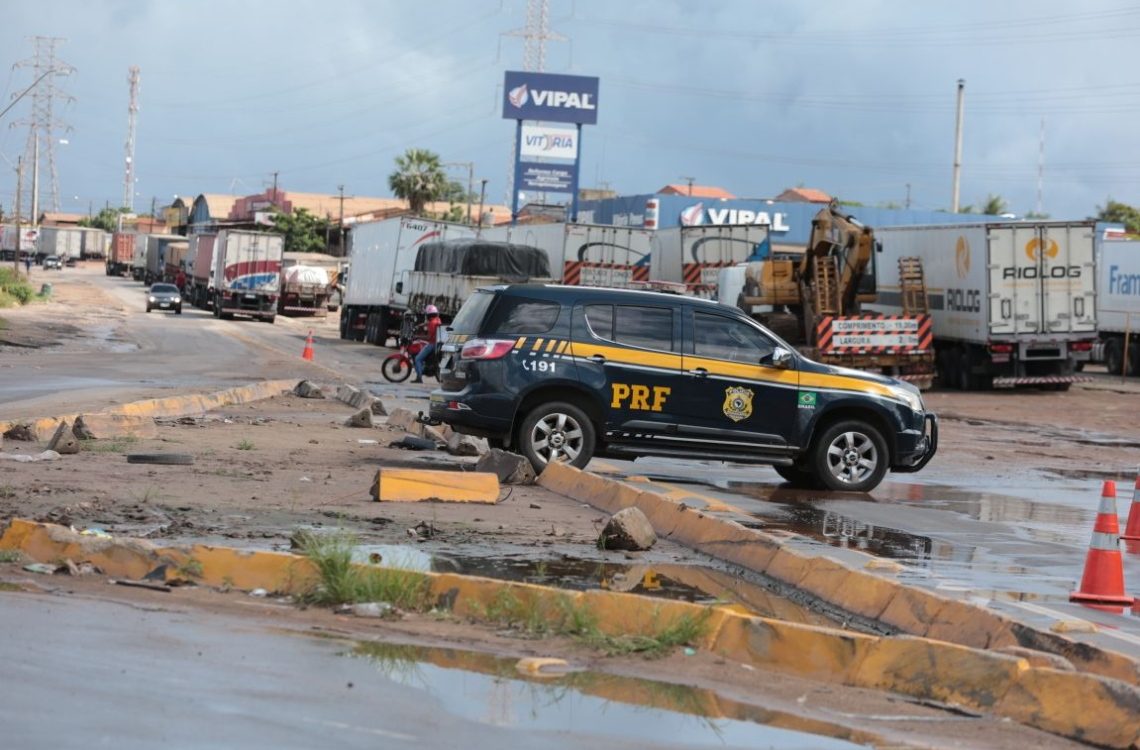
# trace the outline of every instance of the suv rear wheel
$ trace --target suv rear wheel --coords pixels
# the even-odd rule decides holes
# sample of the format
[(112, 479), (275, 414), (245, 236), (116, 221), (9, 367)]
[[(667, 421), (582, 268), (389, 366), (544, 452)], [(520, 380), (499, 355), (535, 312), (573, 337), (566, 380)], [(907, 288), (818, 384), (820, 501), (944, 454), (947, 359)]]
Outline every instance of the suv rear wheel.
[(878, 485), (887, 471), (889, 458), (885, 441), (877, 429), (861, 421), (850, 420), (836, 423), (824, 430), (816, 442), (812, 452), (812, 464), (819, 481), (829, 489), (841, 491), (866, 492)]
[(594, 426), (586, 414), (575, 405), (564, 402), (548, 402), (537, 405), (529, 411), (519, 427), (519, 448), (531, 463), (537, 474), (541, 472), (550, 461), (564, 461), (577, 468), (583, 468), (594, 454), (596, 438)]

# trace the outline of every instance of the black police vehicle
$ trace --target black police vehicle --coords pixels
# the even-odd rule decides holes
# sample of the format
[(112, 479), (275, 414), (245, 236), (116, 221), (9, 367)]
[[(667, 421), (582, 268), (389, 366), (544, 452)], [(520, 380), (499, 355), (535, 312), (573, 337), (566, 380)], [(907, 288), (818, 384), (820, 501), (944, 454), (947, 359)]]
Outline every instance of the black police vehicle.
[(657, 456), (770, 464), (791, 485), (866, 492), (878, 485), (887, 471), (915, 472), (927, 465), (937, 449), (937, 417), (925, 410), (918, 388), (893, 378), (812, 362), (741, 311), (706, 300), (654, 292), (552, 285), (506, 285), (479, 289), (464, 304), (448, 330), (440, 376), (441, 387), (431, 393), (430, 419), (524, 454), (539, 472), (550, 461), (564, 461), (581, 468), (594, 456)]

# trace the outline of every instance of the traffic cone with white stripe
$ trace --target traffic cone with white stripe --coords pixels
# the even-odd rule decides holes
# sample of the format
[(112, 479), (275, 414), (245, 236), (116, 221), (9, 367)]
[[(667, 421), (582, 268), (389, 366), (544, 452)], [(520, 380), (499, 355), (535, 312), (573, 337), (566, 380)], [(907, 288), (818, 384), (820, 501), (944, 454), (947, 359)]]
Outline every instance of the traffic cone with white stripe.
[(1117, 515), (1115, 499), (1116, 490), (1114, 481), (1105, 481), (1095, 522), (1091, 541), (1079, 590), (1071, 593), (1070, 601), (1097, 604), (1132, 605), (1134, 598), (1125, 594), (1122, 556), (1119, 546), (1119, 520)]
[(307, 337), (302, 355), (302, 359), (310, 361), (314, 360), (313, 347), (313, 340), (312, 331), (310, 330)]
[(1138, 475), (1136, 480), (1129, 513), (1124, 532), (1120, 535), (1122, 540), (1133, 541), (1140, 541), (1140, 475)]

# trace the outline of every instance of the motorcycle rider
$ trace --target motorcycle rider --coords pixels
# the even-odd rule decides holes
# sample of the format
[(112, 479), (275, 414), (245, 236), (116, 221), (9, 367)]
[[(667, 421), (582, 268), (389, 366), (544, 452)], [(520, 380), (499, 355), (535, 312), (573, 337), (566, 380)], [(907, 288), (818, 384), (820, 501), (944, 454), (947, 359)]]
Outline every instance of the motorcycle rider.
[(436, 305), (429, 304), (423, 309), (427, 319), (419, 328), (424, 330), (426, 339), (429, 343), (417, 353), (414, 362), (414, 366), (416, 373), (413, 383), (422, 383), (424, 364), (430, 356), (434, 355), (438, 345), (439, 330), (442, 324)]

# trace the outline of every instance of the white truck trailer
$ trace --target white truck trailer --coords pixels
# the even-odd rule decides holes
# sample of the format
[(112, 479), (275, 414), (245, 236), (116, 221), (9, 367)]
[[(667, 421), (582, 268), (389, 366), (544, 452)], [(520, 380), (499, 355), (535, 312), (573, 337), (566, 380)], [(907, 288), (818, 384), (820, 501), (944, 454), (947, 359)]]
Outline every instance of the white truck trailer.
[[(213, 290), (213, 313), (216, 318), (229, 319), (237, 315), (255, 318), (272, 324), (276, 317), (284, 243), (284, 237), (279, 234), (237, 230), (223, 230), (218, 233), (214, 243), (211, 283)], [(199, 244), (198, 253), (202, 250)]]
[(419, 247), (425, 242), (474, 236), (474, 231), (465, 225), (408, 217), (400, 217), (380, 221), (359, 223), (352, 228), (349, 234), (348, 252), (349, 268), (340, 320), (340, 338), (383, 345), (389, 336), (398, 337), (403, 313), (409, 309), (409, 300), (405, 285), (406, 276), (412, 270)]
[(81, 229), (70, 227), (41, 226), (37, 240), (36, 257), (40, 259), (50, 256), (56, 256), (63, 260), (68, 258), (79, 260), (82, 254), (83, 233)]
[(566, 223), (554, 223), (495, 228), (481, 232), (480, 239), (534, 247), (544, 250), (548, 255), (552, 277), (563, 284), (615, 288), (632, 288), (649, 281), (653, 231), (636, 227)]
[(651, 281), (684, 284), (687, 293), (716, 300), (719, 274), (721, 269), (765, 257), (769, 246), (769, 228), (764, 225), (683, 226), (657, 230), (653, 235), (649, 277)]
[[(1094, 238), (1092, 223), (1051, 222), (1011, 222), (1005, 223), (894, 227), (875, 230), (883, 250), (877, 261), (879, 268), (895, 268), (900, 257), (917, 256), (923, 263), (933, 327), (937, 371), (940, 383), (965, 390), (1025, 386), (1062, 390), (1085, 378), (1075, 374), (1090, 357), (1098, 330)], [(878, 301), (865, 307), (887, 314), (901, 314), (900, 288), (880, 283)]]
[(1106, 240), (1099, 243), (1097, 260), (1098, 280), (1097, 312), (1098, 338), (1092, 354), (1093, 362), (1103, 362), (1111, 374), (1140, 375), (1140, 266), (1140, 241)]

